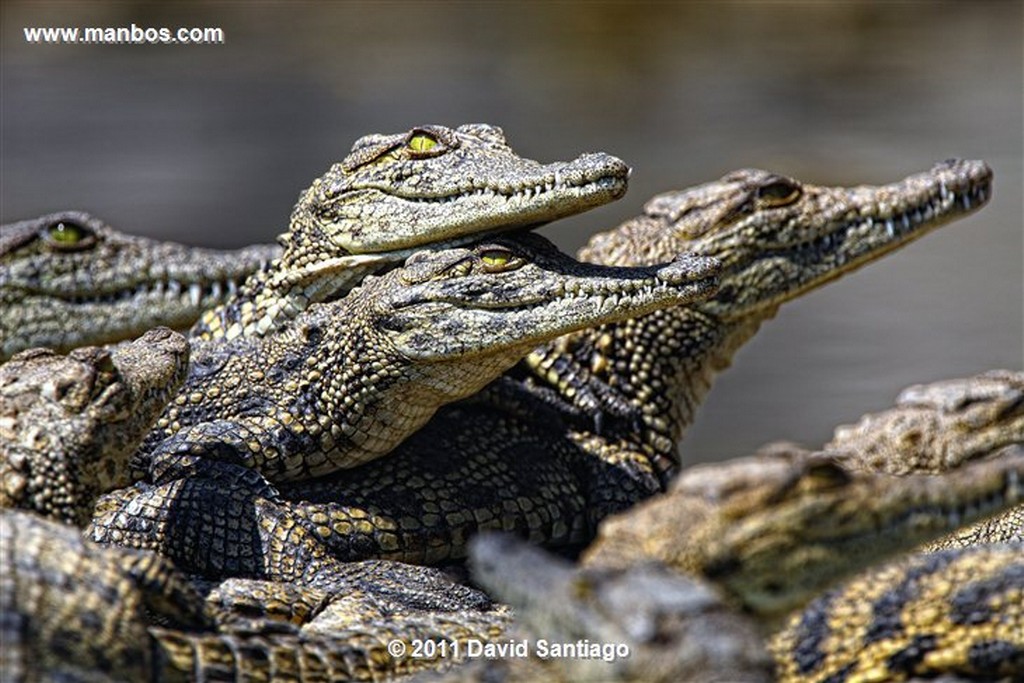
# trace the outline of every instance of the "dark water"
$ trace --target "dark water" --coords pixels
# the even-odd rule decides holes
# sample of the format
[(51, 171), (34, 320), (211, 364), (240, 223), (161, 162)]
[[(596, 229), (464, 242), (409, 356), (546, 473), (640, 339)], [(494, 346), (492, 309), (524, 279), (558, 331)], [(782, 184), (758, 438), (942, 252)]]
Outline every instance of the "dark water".
[[(906, 384), (1022, 365), (1024, 298), (1022, 294), (1022, 4), (1018, 2), (922, 3), (358, 3), (173, 3), (5, 2), (2, 20), (2, 219), (8, 221), (62, 208), (85, 208), (125, 230), (209, 245), (234, 245), (269, 240), (284, 227), (294, 196), (364, 133), (401, 131), (417, 124), (483, 121), (501, 125), (520, 154), (547, 161), (599, 149), (619, 155), (635, 167), (630, 192), (620, 203), (544, 230), (565, 248), (576, 248), (592, 233), (630, 217), (651, 194), (713, 179), (736, 167), (757, 165), (817, 183), (887, 182), (952, 156), (985, 158), (996, 171), (996, 196), (985, 210), (783, 309), (741, 353), (719, 381), (684, 446), (691, 460), (741, 455), (767, 440), (784, 438), (819, 445), (835, 425), (888, 405)], [(129, 26), (216, 26), (224, 29), (227, 43), (217, 46), (46, 46), (25, 44), (24, 26)]]

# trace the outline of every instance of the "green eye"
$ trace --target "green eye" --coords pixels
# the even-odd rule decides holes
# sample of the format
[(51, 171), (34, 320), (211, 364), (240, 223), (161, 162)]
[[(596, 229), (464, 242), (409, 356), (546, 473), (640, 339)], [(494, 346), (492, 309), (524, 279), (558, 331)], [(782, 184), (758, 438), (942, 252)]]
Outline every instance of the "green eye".
[(779, 180), (758, 188), (756, 193), (758, 198), (765, 201), (769, 204), (774, 206), (778, 206), (790, 203), (798, 198), (800, 191), (796, 185), (787, 181)]
[(50, 238), (59, 243), (67, 245), (76, 244), (85, 236), (83, 231), (80, 226), (70, 223), (60, 222), (50, 227), (49, 232)]
[(514, 258), (510, 252), (501, 250), (490, 250), (481, 254), (481, 259), (485, 266), (496, 268), (504, 267)]
[(425, 152), (430, 150), (437, 146), (438, 140), (434, 137), (426, 133), (421, 132), (412, 136), (406, 143), (408, 148), (415, 152)]
[(73, 250), (88, 247), (94, 242), (94, 234), (90, 229), (71, 221), (64, 220), (56, 222), (48, 226), (45, 233), (46, 238), (55, 248)]

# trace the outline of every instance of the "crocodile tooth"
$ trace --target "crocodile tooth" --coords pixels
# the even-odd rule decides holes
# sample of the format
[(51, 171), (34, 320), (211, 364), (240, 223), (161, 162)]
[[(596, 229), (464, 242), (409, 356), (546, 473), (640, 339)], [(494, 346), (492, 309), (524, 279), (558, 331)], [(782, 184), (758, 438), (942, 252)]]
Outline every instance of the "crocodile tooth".
[(222, 285), (219, 281), (214, 281), (211, 287), (211, 295), (215, 298), (219, 299), (222, 295), (223, 290)]
[(189, 286), (188, 295), (189, 293), (189, 299), (193, 306), (198, 306), (201, 300), (202, 294), (202, 287), (198, 283), (194, 283)]
[(889, 238), (895, 238), (895, 225), (892, 219), (887, 219), (885, 223), (886, 227), (887, 234)]

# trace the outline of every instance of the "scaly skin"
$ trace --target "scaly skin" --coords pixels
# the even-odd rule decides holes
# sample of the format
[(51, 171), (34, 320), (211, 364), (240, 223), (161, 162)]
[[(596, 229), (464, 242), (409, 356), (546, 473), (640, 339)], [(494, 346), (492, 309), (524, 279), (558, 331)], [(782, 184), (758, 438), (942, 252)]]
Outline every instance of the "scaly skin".
[[(1005, 370), (996, 370), (972, 377), (910, 387), (900, 393), (895, 407), (883, 412), (866, 415), (856, 424), (837, 428), (833, 440), (824, 448), (844, 452), (847, 466), (866, 470), (902, 474), (912, 472), (944, 473), (961, 466), (966, 462), (992, 456), (1005, 448), (1024, 446), (1024, 373)], [(1024, 506), (1017, 506), (1001, 515), (962, 529), (929, 545), (932, 550), (950, 547), (967, 547), (985, 543), (1024, 542)]]
[[(967, 520), (991, 513), (1024, 497), (1024, 450), (938, 477), (849, 472), (830, 455), (776, 447), (757, 456), (684, 470), (670, 492), (606, 521), (577, 569), (510, 538), (477, 537), (470, 546), (473, 577), (497, 599), (509, 601), (517, 611), (517, 626), (500, 641), (526, 640), (530, 658), (480, 662), (442, 678), (447, 681), (599, 680), (603, 681), (770, 680), (760, 638), (794, 608), (803, 605), (831, 583)], [(914, 589), (916, 560), (857, 577), (835, 596), (813, 603), (773, 645), (784, 680), (903, 680), (902, 674), (1019, 674), (1023, 670), (1024, 566), (1017, 552), (964, 550), (927, 565), (932, 588), (925, 594)], [(541, 638), (551, 642), (626, 643), (631, 656), (607, 662), (584, 659), (543, 659), (537, 649)], [(864, 679), (826, 677), (852, 668), (876, 673)], [(929, 649), (928, 666), (913, 668)], [(940, 609), (928, 608), (937, 598), (944, 601)], [(922, 656), (916, 660), (911, 644), (919, 646)], [(711, 583), (729, 599), (725, 605)]]
[[(737, 171), (714, 183), (652, 199), (644, 215), (594, 239), (584, 255), (593, 261), (641, 263), (688, 248), (720, 256), (726, 265), (721, 286), (733, 294), (566, 336), (532, 354), (530, 363), (551, 381), (525, 378), (523, 364), (471, 400), (447, 407), (387, 457), (319, 480), (285, 485), (281, 492), (302, 516), (316, 523), (333, 552), (348, 559), (375, 557), (430, 563), (465, 557), (467, 539), (481, 529), (507, 530), (551, 546), (580, 546), (592, 538), (599, 520), (657, 492), (677, 466), (676, 445), (717, 372), (779, 304), (885, 254), (965, 212), (964, 197), (973, 209), (982, 205), (990, 190), (991, 173), (982, 162), (947, 163), (895, 184), (873, 188), (829, 188), (803, 184), (762, 171)], [(595, 414), (571, 404), (593, 387), (601, 430), (595, 430)], [(886, 220), (910, 206), (909, 231), (900, 225), (889, 238)], [(863, 227), (849, 228), (851, 216), (859, 216)], [(782, 187), (795, 196), (778, 198)], [(615, 413), (615, 396), (624, 410)]]
[(585, 154), (571, 162), (543, 164), (517, 156), (508, 145), (500, 128), (483, 124), (469, 124), (453, 129), (437, 125), (417, 127), (403, 134), (366, 136), (356, 141), (350, 154), (301, 194), (292, 214), (288, 231), (279, 238), (285, 251), (270, 267), (249, 279), (229, 303), (205, 314), (193, 330), (193, 336), (206, 339), (262, 336), (285, 325), (311, 304), (343, 296), (365, 276), (401, 262), (414, 251), (426, 245), (453, 246), (479, 238), (480, 233), (535, 226), (593, 208), (624, 195), (629, 169), (620, 159), (604, 154)]
[(955, 469), (968, 462), (986, 457), (1007, 446), (1024, 445), (1024, 373), (1005, 370), (997, 370), (971, 377), (912, 386), (899, 393), (894, 408), (863, 416), (857, 424), (837, 427), (834, 437), (824, 448), (849, 453), (847, 466), (872, 471), (902, 474), (917, 472), (940, 473)]
[(298, 683), (314, 683), (393, 680), (397, 677), (427, 670), (443, 670), (462, 661), (462, 657), (444, 656), (439, 649), (421, 657), (395, 657), (390, 654), (389, 643), (400, 642), (410, 654), (415, 641), (458, 643), (464, 653), (466, 641), (472, 639), (487, 642), (500, 637), (501, 629), (490, 619), (461, 614), (455, 617), (435, 616), (412, 619), (395, 619), (362, 627), (333, 631), (329, 634), (317, 634), (280, 624), (273, 628), (213, 634), (195, 634), (188, 631), (151, 628), (150, 632), (160, 648), (162, 659), (158, 673), (170, 680), (184, 679), (201, 681), (236, 680), (294, 681)]
[(189, 380), (140, 449), (139, 463), (151, 463), (150, 473), (158, 483), (179, 475), (182, 464), (205, 458), (238, 463), (257, 470), (273, 482), (301, 480), (357, 465), (385, 454), (422, 426), (441, 405), (469, 396), (521, 359), (536, 343), (591, 324), (705, 298), (714, 290), (717, 261), (683, 255), (668, 264), (635, 269), (580, 265), (537, 235), (522, 234), (468, 247), (417, 253), (403, 267), (366, 281), (342, 300), (314, 307), (294, 320), (286, 331), (260, 339), (241, 339), (236, 342), (195, 344)]
[(760, 455), (716, 465), (702, 465), (685, 470), (666, 493), (603, 522), (597, 538), (582, 557), (583, 565), (623, 567), (648, 557), (680, 572), (711, 580), (728, 592), (739, 604), (766, 619), (780, 618), (844, 577), (970, 523), (998, 513), (1024, 499), (1024, 450), (987, 462), (973, 463), (940, 476), (914, 475), (897, 476), (845, 470), (836, 459), (824, 454), (778, 448)]
[(62, 352), (87, 344), (96, 345), (133, 338), (158, 325), (186, 330), (204, 310), (223, 302), (236, 291), (236, 285), (280, 253), (278, 247), (259, 245), (233, 251), (210, 250), (142, 238), (115, 231), (100, 220), (84, 212), (66, 211), (0, 226), (0, 362), (16, 352), (36, 346), (50, 347)]
[[(205, 605), (191, 583), (164, 558), (152, 553), (96, 546), (81, 539), (74, 529), (20, 511), (0, 510), (0, 659), (0, 676), (4, 681), (65, 680), (110, 681), (143, 680), (221, 680), (249, 676), (264, 680), (326, 681), (375, 680), (428, 668), (443, 668), (453, 662), (447, 658), (392, 658), (386, 647), (389, 640), (433, 639), (464, 643), (468, 638), (491, 640), (499, 637), (508, 620), (507, 610), (490, 608), (490, 601), (475, 591), (448, 583), (427, 568), (375, 563), (319, 565), (314, 585), (294, 586), (245, 582), (229, 587), (222, 585)], [(333, 602), (351, 603), (340, 615)], [(287, 611), (274, 601), (290, 599)]]
[(778, 679), (784, 683), (879, 681), (932, 680), (936, 675), (957, 676), (978, 681), (1018, 681), (1024, 679), (1024, 546), (1019, 544), (972, 547), (919, 555), (869, 572), (815, 600), (803, 613), (792, 618), (784, 630), (773, 638), (770, 647), (776, 659)]
[[(185, 569), (211, 575), (265, 575), (287, 579), (289, 571), (265, 564), (298, 562), (289, 529), (320, 536), (345, 528), (312, 516), (304, 520), (256, 470), (273, 480), (300, 479), (386, 452), (387, 440), (399, 441), (420, 426), (440, 403), (471, 393), (524, 355), (538, 340), (589, 324), (706, 297), (713, 290), (716, 261), (682, 255), (668, 265), (636, 269), (581, 266), (537, 235), (525, 234), (472, 246), (417, 254), (403, 267), (367, 281), (343, 300), (315, 307), (295, 320), (295, 329), (264, 339), (197, 346), (190, 378), (140, 452), (151, 457), (154, 486), (144, 485), (108, 496), (98, 508), (90, 535), (96, 541), (153, 549), (174, 558)], [(367, 527), (366, 519), (350, 526), (356, 532)]]
[[(343, 564), (328, 556), (302, 528), (274, 516), (269, 502), (257, 525), (269, 540), (255, 557), (236, 536), (228, 554), (248, 562), (252, 575), (264, 575), (253, 563), (264, 560), (278, 568), (277, 579), (294, 583), (239, 582), (217, 585), (206, 607), (191, 585), (165, 557), (142, 551), (100, 547), (82, 540), (77, 530), (17, 510), (0, 511), (0, 676), (5, 680), (183, 680), (187, 677), (224, 675), (225, 657), (237, 671), (270, 677), (290, 674), (310, 682), (324, 666), (335, 680), (370, 679), (425, 667), (447, 665), (446, 661), (396, 660), (383, 656), (388, 638), (497, 638), (509, 615), (476, 590), (453, 583), (438, 570), (379, 561)], [(17, 454), (4, 453), (4, 461), (20, 468), (4, 476), (4, 483), (22, 482), (15, 500), (56, 517), (89, 514), (92, 496), (110, 485), (126, 483), (128, 456), (171, 392), (184, 378), (188, 347), (182, 336), (162, 328), (114, 350), (81, 348), (64, 357), (42, 349), (24, 352), (0, 368), (0, 393)], [(242, 520), (233, 520), (236, 533), (245, 526)]]
[[(646, 683), (685, 681), (692, 683), (768, 683), (772, 665), (756, 623), (727, 606), (711, 587), (658, 565), (639, 563), (625, 570), (578, 567), (507, 535), (480, 535), (471, 544), (472, 577), (500, 599), (511, 603), (516, 611), (517, 625), (497, 643), (526, 643), (530, 657), (480, 660), (440, 677), (425, 677), (421, 680), (504, 682), (545, 681), (631, 681)], [(627, 656), (618, 653), (607, 661), (587, 650), (587, 646), (606, 647), (622, 644), (630, 649)], [(549, 653), (562, 644), (585, 648), (583, 656), (543, 657), (545, 645)]]
[(150, 613), (159, 616), (167, 625), (182, 629), (210, 628), (201, 599), (167, 560), (151, 553), (98, 547), (82, 540), (77, 530), (21, 511), (5, 510), (0, 511), (0, 636), (0, 679), (6, 682), (49, 680), (100, 681), (147, 680), (155, 660), (146, 629)]
[(45, 349), (25, 350), (0, 367), (0, 507), (26, 509), (65, 523), (83, 526), (88, 522), (97, 495), (129, 484), (128, 460), (186, 376), (189, 348), (183, 336), (162, 327), (113, 350), (94, 347), (78, 348), (65, 357)]
[[(729, 365), (733, 355), (782, 304), (870, 262), (948, 222), (983, 206), (991, 192), (991, 170), (981, 161), (950, 161), (887, 186), (819, 187), (760, 170), (738, 170), (713, 183), (656, 197), (647, 203), (644, 215), (610, 232), (595, 236), (579, 255), (586, 262), (638, 265), (663, 260), (665, 254), (686, 250), (718, 258), (723, 264), (721, 288), (709, 301), (570, 335), (532, 353), (525, 363), (539, 387), (585, 415), (571, 435), (586, 450), (617, 467), (652, 470), (664, 480), (676, 470), (678, 443), (711, 385), (715, 374)], [(583, 399), (589, 396), (610, 409), (595, 408)], [(600, 433), (594, 432), (594, 419), (601, 421)]]

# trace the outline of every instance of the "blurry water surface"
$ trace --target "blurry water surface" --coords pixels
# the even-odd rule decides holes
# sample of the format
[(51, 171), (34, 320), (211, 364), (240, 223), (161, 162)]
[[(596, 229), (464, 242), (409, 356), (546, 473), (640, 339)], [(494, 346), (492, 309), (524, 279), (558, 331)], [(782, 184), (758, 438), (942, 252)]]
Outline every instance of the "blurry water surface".
[[(567, 250), (636, 213), (650, 195), (717, 178), (735, 167), (763, 167), (819, 184), (885, 183), (954, 156), (986, 159), (996, 171), (996, 195), (988, 208), (785, 308), (739, 355), (717, 384), (683, 447), (689, 461), (740, 455), (773, 438), (821, 444), (835, 425), (889, 405), (898, 390), (909, 384), (1022, 364), (1022, 4), (1018, 2), (890, 3), (497, 3), (274, 3), (5, 2), (2, 11), (2, 220), (9, 221), (63, 208), (89, 209), (123, 230), (218, 247), (270, 240), (283, 229), (296, 194), (367, 132), (397, 132), (422, 123), (488, 122), (502, 126), (519, 153), (547, 162), (599, 149), (618, 155), (634, 166), (630, 192), (622, 202), (543, 230)], [(144, 27), (219, 26), (227, 36), (222, 46), (51, 46), (25, 44), (25, 26), (128, 26)]]

